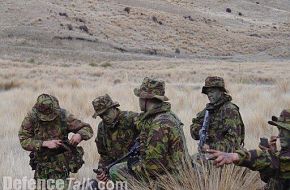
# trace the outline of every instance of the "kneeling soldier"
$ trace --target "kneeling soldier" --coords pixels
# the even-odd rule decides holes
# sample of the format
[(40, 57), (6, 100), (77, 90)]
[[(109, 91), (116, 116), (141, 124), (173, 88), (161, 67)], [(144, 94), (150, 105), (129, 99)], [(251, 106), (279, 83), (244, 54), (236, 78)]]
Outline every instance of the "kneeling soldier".
[(96, 118), (98, 115), (102, 120), (98, 126), (97, 138), (95, 140), (100, 158), (98, 166), (98, 170), (97, 179), (103, 181), (107, 181), (109, 176), (108, 177), (108, 173), (113, 181), (120, 177), (118, 173), (119, 168), (123, 168), (122, 164), (118, 164), (111, 168), (110, 171), (105, 171), (107, 166), (116, 160), (124, 155), (129, 152), (130, 148), (134, 145), (135, 140), (139, 134), (139, 130), (137, 130), (134, 121), (138, 114), (133, 112), (127, 111), (121, 111), (118, 107), (120, 106), (118, 102), (113, 102), (109, 95), (106, 95), (98, 97), (92, 102), (95, 112), (92, 118)]

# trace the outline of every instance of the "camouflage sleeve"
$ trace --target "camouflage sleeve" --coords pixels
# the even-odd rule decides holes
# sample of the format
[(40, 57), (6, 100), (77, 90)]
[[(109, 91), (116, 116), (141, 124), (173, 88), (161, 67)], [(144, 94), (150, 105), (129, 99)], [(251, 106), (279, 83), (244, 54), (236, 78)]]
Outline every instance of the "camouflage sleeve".
[(112, 162), (112, 158), (108, 155), (108, 151), (106, 147), (106, 141), (105, 130), (104, 132), (102, 125), (103, 127), (102, 122), (101, 122), (98, 127), (97, 137), (96, 137), (95, 141), (97, 148), (97, 150), (100, 156), (98, 164), (98, 168), (102, 168), (106, 166)]
[(199, 140), (199, 130), (200, 130), (202, 126), (203, 120), (205, 114), (205, 110), (204, 110), (200, 112), (199, 112), (196, 117), (197, 118), (193, 118), (192, 120), (192, 124), (190, 125), (190, 129), (191, 135), (194, 140)]
[(130, 118), (130, 122), (132, 127), (134, 130), (134, 136), (137, 137), (140, 133), (140, 129), (137, 128), (136, 121), (138, 120), (139, 114), (135, 112), (129, 112), (130, 117), (128, 118)]
[(82, 138), (82, 140), (86, 140), (90, 139), (93, 135), (93, 131), (90, 125), (86, 123), (85, 123), (78, 119), (73, 115), (66, 111), (66, 120), (68, 128), (68, 131), (71, 132), (80, 134)]
[(28, 151), (36, 151), (40, 150), (43, 142), (42, 140), (38, 140), (34, 138), (34, 129), (32, 115), (31, 113), (28, 113), (26, 117), (24, 119), (22, 123), (18, 134), (21, 146), (22, 146), (22, 148)]
[(153, 176), (164, 171), (164, 167), (162, 167), (167, 165), (167, 161), (164, 157), (169, 153), (167, 152), (168, 148), (169, 132), (167, 127), (163, 124), (156, 122), (154, 122), (151, 126), (150, 124), (150, 129), (147, 138), (145, 142), (145, 147), (144, 157), (142, 157), (142, 160), (132, 167), (132, 169), (137, 176), (144, 177), (148, 179), (151, 176)]
[(235, 152), (239, 155), (239, 162), (234, 164), (241, 166), (246, 167), (252, 170), (257, 171), (262, 171), (266, 169), (268, 170), (266, 171), (272, 170), (275, 166), (275, 161), (271, 155), (270, 156), (269, 152), (260, 150), (252, 150), (248, 151), (244, 149), (240, 149)]
[(218, 150), (228, 152), (232, 152), (236, 149), (239, 149), (242, 141), (241, 132), (242, 128), (241, 130), (242, 123), (241, 118), (239, 112), (237, 108), (227, 107), (223, 110), (222, 116), (223, 126), (222, 130), (217, 132), (217, 136), (221, 136), (221, 140), (215, 143), (215, 148)]

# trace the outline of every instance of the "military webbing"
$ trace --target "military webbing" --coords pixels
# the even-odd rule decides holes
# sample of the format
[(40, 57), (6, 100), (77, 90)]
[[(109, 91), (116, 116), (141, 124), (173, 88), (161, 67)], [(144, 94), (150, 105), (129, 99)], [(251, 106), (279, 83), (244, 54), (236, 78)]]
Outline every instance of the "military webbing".
[(61, 117), (61, 131), (64, 136), (64, 139), (62, 140), (67, 140), (68, 138), (68, 133), (67, 129), (68, 127), (66, 121), (66, 114), (64, 109), (61, 109), (60, 113)]

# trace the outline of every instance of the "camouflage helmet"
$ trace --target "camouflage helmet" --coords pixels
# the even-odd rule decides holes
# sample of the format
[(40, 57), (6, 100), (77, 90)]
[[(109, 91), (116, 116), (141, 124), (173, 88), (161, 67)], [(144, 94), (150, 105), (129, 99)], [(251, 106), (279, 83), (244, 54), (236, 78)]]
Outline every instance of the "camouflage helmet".
[(223, 78), (216, 76), (210, 76), (205, 79), (205, 84), (202, 88), (202, 93), (207, 94), (207, 90), (210, 88), (218, 88), (224, 91), (224, 92), (228, 92), (225, 87), (225, 83)]
[(108, 94), (103, 95), (105, 96), (100, 96), (96, 98), (96, 99), (92, 101), (92, 104), (94, 108), (95, 112), (93, 116), (91, 117), (95, 118), (100, 115), (102, 114), (109, 109), (113, 107), (118, 107), (120, 106), (118, 102), (113, 102), (111, 98)]
[(275, 116), (272, 116), (272, 120), (267, 122), (271, 125), (272, 125), (283, 128), (287, 130), (290, 130), (290, 109), (284, 109), (281, 113), (279, 117)]
[(60, 113), (60, 108), (59, 103), (56, 97), (53, 96), (48, 94), (42, 94), (38, 96), (37, 101), (33, 108), (33, 112), (35, 112), (37, 117), (42, 121), (51, 121), (55, 119)]
[(134, 90), (134, 94), (138, 97), (147, 99), (151, 99), (155, 98), (160, 100), (162, 101), (166, 101), (170, 100), (165, 96), (165, 83), (166, 82), (153, 79), (151, 79), (147, 77), (145, 77), (140, 87), (141, 88), (135, 88)]

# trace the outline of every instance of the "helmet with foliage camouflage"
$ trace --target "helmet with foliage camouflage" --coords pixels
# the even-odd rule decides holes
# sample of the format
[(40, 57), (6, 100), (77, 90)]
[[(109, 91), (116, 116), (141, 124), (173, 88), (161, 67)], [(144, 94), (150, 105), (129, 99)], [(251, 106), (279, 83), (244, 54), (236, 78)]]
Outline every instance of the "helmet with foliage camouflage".
[(147, 99), (151, 99), (155, 98), (160, 100), (162, 101), (166, 101), (170, 100), (165, 96), (165, 83), (166, 82), (153, 79), (151, 79), (147, 77), (145, 77), (140, 87), (141, 88), (135, 88), (134, 90), (134, 94), (138, 97)]
[(272, 116), (272, 120), (267, 122), (271, 125), (272, 125), (283, 128), (287, 130), (290, 130), (290, 109), (284, 109), (281, 113), (279, 117), (275, 116)]
[(48, 94), (42, 94), (38, 96), (37, 101), (33, 108), (33, 112), (35, 112), (37, 117), (42, 121), (51, 121), (55, 119), (60, 113), (60, 108), (59, 103), (56, 97), (53, 96)]
[(225, 87), (225, 83), (223, 78), (216, 76), (210, 76), (205, 79), (205, 84), (202, 89), (202, 93), (207, 94), (207, 89), (212, 88), (219, 88), (223, 90), (224, 92), (228, 92)]
[(93, 100), (92, 104), (94, 108), (95, 112), (93, 116), (91, 117), (95, 118), (100, 115), (106, 111), (110, 108), (114, 107), (118, 107), (120, 106), (118, 102), (113, 102), (111, 98), (108, 94), (103, 95), (105, 96), (100, 96), (98, 97), (94, 100)]

